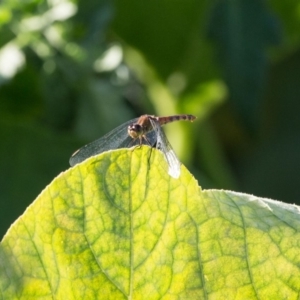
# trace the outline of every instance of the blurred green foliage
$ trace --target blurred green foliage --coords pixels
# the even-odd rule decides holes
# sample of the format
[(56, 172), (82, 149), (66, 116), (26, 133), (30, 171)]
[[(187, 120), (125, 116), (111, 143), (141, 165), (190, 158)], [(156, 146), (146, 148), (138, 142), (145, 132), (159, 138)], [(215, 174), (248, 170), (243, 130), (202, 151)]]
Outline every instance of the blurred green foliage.
[(196, 177), (203, 188), (223, 188), (241, 191), (294, 203), (300, 198), (298, 179), (300, 144), (300, 47), (300, 5), (298, 1), (285, 2), (278, 0), (267, 2), (260, 0), (216, 1), (120, 0), (47, 0), (17, 1), (5, 0), (0, 3), (0, 224), (1, 235), (56, 175), (68, 168), (68, 157), (80, 146), (99, 137), (123, 122), (144, 113), (162, 115), (178, 113), (190, 113), (199, 116), (195, 124), (173, 124), (166, 127), (167, 134), (178, 155)]

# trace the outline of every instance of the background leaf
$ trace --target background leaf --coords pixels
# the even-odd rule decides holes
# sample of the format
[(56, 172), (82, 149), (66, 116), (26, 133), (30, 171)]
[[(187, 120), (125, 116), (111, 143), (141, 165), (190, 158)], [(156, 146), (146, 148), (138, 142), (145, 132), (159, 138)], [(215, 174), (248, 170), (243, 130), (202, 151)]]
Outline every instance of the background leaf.
[(230, 96), (233, 103), (238, 111), (240, 116), (243, 116), (242, 122), (244, 122), (248, 129), (255, 132), (259, 124), (264, 82), (267, 63), (265, 48), (270, 45), (275, 45), (279, 43), (279, 25), (276, 18), (269, 12), (264, 2), (260, 0), (247, 0), (245, 1), (217, 1), (212, 11), (209, 32), (209, 37), (216, 43), (216, 47), (224, 74), (225, 80), (230, 91)]
[(80, 298), (99, 299), (132, 299), (191, 298), (245, 299), (256, 298), (296, 299), (300, 289), (298, 258), (300, 235), (299, 211), (297, 207), (270, 200), (233, 192), (212, 190), (202, 191), (195, 180), (183, 166), (181, 178), (176, 180), (168, 176), (166, 163), (160, 152), (146, 147), (133, 149), (113, 151), (96, 156), (58, 176), (41, 194), (9, 230), (1, 243), (0, 278), (1, 294), (4, 299), (28, 299), (37, 298), (76, 299)]

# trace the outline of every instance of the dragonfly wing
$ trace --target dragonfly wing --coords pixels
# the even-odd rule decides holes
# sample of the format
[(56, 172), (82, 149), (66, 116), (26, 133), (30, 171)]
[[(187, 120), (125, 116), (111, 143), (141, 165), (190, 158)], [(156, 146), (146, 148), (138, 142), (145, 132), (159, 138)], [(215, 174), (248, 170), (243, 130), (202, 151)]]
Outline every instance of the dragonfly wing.
[(144, 144), (152, 147), (156, 147), (157, 139), (157, 134), (153, 129), (146, 134), (146, 139), (143, 139), (142, 142)]
[(133, 141), (131, 137), (128, 134), (127, 130), (129, 125), (133, 123), (137, 122), (138, 118), (136, 118), (124, 123), (111, 131), (104, 136), (84, 146), (75, 152), (71, 157), (69, 161), (70, 165), (73, 166), (85, 160), (90, 157), (101, 153), (105, 151), (127, 147), (131, 145), (135, 145), (138, 141)]
[[(180, 175), (180, 162), (170, 144), (158, 121), (155, 120), (150, 118), (150, 121), (156, 136), (156, 148), (162, 151), (166, 160), (168, 164), (169, 168), (168, 172), (170, 176), (177, 179)], [(147, 137), (149, 139), (148, 134)]]

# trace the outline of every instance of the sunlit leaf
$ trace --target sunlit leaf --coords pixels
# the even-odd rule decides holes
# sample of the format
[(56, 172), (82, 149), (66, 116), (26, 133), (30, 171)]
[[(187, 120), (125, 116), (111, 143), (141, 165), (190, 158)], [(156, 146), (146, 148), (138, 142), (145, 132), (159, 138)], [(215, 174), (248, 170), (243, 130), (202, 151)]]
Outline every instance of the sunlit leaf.
[(300, 227), (298, 207), (243, 194), (225, 191), (202, 191), (195, 180), (183, 166), (180, 179), (173, 179), (167, 173), (167, 166), (160, 152), (147, 147), (113, 151), (96, 156), (58, 176), (41, 194), (9, 230), (1, 243), (0, 276), (1, 295), (3, 299), (130, 299), (284, 299), (297, 299), (300, 289), (299, 255)]

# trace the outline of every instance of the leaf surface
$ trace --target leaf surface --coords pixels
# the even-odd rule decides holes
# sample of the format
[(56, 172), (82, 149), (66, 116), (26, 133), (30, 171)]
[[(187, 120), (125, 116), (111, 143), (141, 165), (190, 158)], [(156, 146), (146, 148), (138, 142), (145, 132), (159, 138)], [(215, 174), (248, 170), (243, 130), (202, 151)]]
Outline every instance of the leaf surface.
[(112, 151), (93, 157), (61, 174), (48, 186), (9, 230), (1, 243), (0, 276), (1, 295), (3, 299), (177, 299), (297, 299), (300, 288), (299, 263), (300, 227), (298, 207), (234, 192), (213, 190), (202, 191), (190, 173), (182, 166), (180, 179), (172, 179), (167, 172), (167, 165), (160, 152), (147, 147)]

